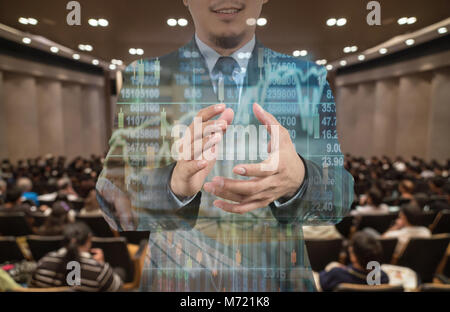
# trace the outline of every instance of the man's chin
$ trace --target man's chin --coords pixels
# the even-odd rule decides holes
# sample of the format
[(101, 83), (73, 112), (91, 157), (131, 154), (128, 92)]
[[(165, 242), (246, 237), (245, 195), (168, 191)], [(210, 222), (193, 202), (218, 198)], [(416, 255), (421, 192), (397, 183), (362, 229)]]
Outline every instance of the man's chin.
[(244, 32), (240, 34), (229, 34), (211, 35), (210, 37), (211, 41), (215, 42), (216, 46), (220, 47), (223, 49), (233, 49), (238, 47), (242, 42), (245, 36)]

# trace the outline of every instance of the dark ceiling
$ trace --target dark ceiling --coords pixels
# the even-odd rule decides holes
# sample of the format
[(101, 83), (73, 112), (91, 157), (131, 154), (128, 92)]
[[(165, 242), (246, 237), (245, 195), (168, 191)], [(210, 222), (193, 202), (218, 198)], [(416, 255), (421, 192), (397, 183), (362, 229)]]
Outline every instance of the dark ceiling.
[[(121, 59), (126, 63), (138, 58), (127, 53), (130, 47), (144, 48), (146, 57), (162, 55), (189, 41), (195, 31), (187, 9), (183, 5), (181, 0), (80, 0), (82, 16), (82, 26), (68, 26), (66, 20), (68, 0), (0, 0), (0, 23), (28, 32), (46, 37), (56, 42), (74, 49), (81, 43), (91, 44), (94, 48), (92, 55), (108, 61), (114, 58)], [(272, 0), (264, 7), (262, 16), (268, 18), (268, 24), (264, 27), (258, 27), (257, 36), (268, 47), (289, 54), (296, 49), (309, 51), (308, 58), (315, 60), (320, 59), (335, 60), (344, 56), (343, 47), (350, 45), (357, 45), (361, 51), (374, 46), (395, 36), (416, 30), (440, 21), (450, 16), (450, 0), (381, 0), (382, 26), (368, 26), (366, 22), (368, 0)], [(169, 27), (166, 22), (171, 17), (185, 17), (190, 21), (187, 27)], [(345, 27), (328, 27), (325, 23), (329, 17), (345, 17), (348, 21)], [(94, 28), (88, 25), (88, 18), (107, 18), (110, 24), (105, 28), (98, 27)], [(397, 24), (397, 19), (404, 16), (415, 16), (419, 20), (413, 25), (401, 26)], [(18, 22), (20, 16), (37, 18), (39, 22), (37, 26), (23, 25)]]

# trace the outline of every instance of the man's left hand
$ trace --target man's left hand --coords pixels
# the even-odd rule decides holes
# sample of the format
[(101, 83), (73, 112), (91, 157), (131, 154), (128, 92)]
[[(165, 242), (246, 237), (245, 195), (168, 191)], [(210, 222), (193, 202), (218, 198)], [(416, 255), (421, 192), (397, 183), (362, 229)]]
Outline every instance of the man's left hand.
[[(293, 198), (303, 182), (305, 175), (305, 168), (303, 162), (297, 153), (288, 131), (277, 120), (274, 116), (262, 109), (256, 102), (253, 106), (253, 110), (256, 117), (266, 128), (271, 137), (271, 141), (268, 148), (269, 158), (260, 163), (256, 164), (243, 164), (235, 166), (233, 170), (235, 174), (253, 178), (245, 180), (230, 179), (218, 176), (214, 177), (212, 181), (204, 184), (204, 190), (221, 198), (234, 202), (233, 204), (222, 200), (215, 200), (213, 205), (228, 212), (242, 214), (256, 209), (265, 207), (276, 200)], [(278, 165), (273, 166), (274, 163)]]

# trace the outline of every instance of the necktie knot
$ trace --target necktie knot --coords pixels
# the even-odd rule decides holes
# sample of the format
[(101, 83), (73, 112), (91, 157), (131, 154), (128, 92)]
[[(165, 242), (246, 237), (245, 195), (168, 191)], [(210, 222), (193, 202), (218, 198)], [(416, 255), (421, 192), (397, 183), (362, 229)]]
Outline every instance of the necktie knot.
[(213, 74), (218, 75), (216, 74), (222, 73), (223, 76), (231, 78), (233, 77), (235, 72), (239, 73), (240, 72), (240, 68), (237, 62), (234, 58), (230, 57), (220, 57), (217, 61), (215, 65), (213, 70)]

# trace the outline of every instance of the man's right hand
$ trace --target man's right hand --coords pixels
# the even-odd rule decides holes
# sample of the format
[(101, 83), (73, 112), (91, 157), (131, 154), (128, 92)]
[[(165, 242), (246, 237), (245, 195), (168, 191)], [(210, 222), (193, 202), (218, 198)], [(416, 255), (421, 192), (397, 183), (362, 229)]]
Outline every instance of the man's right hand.
[[(216, 158), (209, 160), (194, 154), (194, 146), (201, 144), (201, 150), (202, 154), (210, 150), (214, 151), (218, 143), (222, 140), (223, 134), (231, 123), (234, 117), (234, 112), (229, 107), (227, 110), (225, 104), (217, 104), (205, 108), (199, 111), (197, 115), (202, 121), (201, 125), (202, 133), (201, 137), (194, 137), (194, 121), (185, 132), (190, 131), (189, 136), (184, 136), (182, 140), (190, 139), (191, 153), (191, 160), (178, 160), (171, 177), (170, 186), (171, 190), (178, 198), (191, 197), (197, 194), (202, 188), (205, 180), (216, 162)], [(203, 137), (203, 132), (206, 127), (209, 129), (215, 129), (214, 133), (207, 137)], [(220, 114), (222, 115), (216, 120), (210, 120)]]

